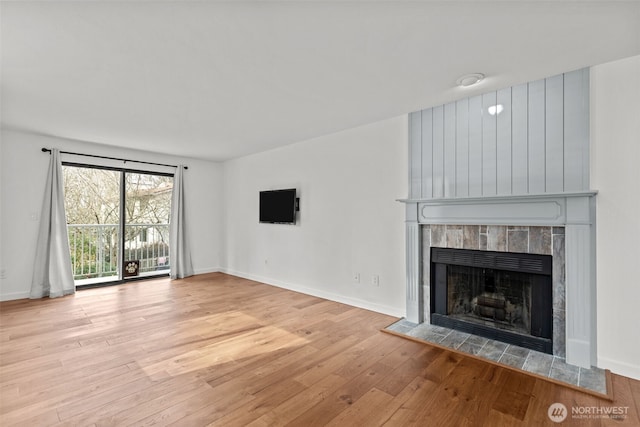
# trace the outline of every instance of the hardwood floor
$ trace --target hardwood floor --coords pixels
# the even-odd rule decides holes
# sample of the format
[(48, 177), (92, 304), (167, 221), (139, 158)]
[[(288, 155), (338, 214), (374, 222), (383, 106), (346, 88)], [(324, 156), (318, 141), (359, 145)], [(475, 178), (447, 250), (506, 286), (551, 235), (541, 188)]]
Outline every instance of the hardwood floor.
[[(553, 402), (563, 403), (570, 413), (563, 425), (640, 425), (640, 382), (613, 374), (613, 403), (469, 357), (378, 331), (396, 319), (388, 316), (214, 272), (176, 282), (163, 279), (82, 291), (72, 296), (51, 300), (0, 302), (0, 425), (5, 426), (143, 426), (147, 425), (218, 426), (377, 426), (554, 425), (546, 414)], [(573, 407), (626, 408), (626, 419), (571, 419)]]

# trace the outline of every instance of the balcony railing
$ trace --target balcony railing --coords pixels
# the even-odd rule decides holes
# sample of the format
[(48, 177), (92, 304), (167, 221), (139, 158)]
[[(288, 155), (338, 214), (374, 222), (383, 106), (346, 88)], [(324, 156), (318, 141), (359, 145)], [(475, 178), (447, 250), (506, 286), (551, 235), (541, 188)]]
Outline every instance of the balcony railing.
[[(68, 224), (68, 232), (72, 265), (74, 280), (90, 279), (108, 277), (117, 278), (120, 257), (119, 224)], [(126, 224), (124, 233), (125, 242), (124, 247), (125, 261), (138, 260), (140, 264), (139, 274), (146, 275), (156, 271), (169, 269), (169, 224)]]

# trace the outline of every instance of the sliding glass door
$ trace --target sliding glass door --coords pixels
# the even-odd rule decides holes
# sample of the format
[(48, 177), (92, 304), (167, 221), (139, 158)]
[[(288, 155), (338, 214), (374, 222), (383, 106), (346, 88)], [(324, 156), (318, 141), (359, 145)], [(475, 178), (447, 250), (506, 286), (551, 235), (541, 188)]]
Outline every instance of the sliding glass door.
[(171, 198), (173, 177), (138, 173), (124, 173), (125, 185), (124, 245), (125, 277), (135, 276), (135, 270), (131, 267), (137, 260), (138, 276), (148, 276), (160, 273), (168, 274), (169, 264), (169, 222), (171, 207)]
[(167, 274), (169, 267), (169, 223), (173, 176), (63, 164), (65, 200), (73, 274), (77, 286), (89, 285), (139, 277)]
[(120, 255), (120, 234), (121, 172), (110, 170), (69, 166), (63, 166), (65, 193), (65, 205), (73, 274), (77, 285), (97, 283), (119, 279)]

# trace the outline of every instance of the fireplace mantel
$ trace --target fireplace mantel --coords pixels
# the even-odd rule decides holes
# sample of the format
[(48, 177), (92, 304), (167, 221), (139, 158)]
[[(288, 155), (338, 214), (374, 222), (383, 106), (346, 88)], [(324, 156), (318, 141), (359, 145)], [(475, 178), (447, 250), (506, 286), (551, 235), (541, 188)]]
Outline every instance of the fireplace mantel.
[(427, 224), (529, 226), (565, 226), (566, 247), (566, 363), (588, 368), (596, 365), (596, 342), (595, 237), (595, 202), (596, 190), (568, 193), (479, 197), (468, 198), (412, 199), (399, 199), (406, 207), (406, 319), (415, 323), (422, 323), (424, 312), (424, 293), (421, 263), (423, 259), (421, 240), (421, 226)]
[[(550, 225), (563, 226), (567, 224), (577, 224), (590, 225), (594, 219), (590, 209), (590, 202), (598, 191), (586, 191), (569, 193), (497, 196), (466, 198), (414, 199), (397, 199), (401, 202), (407, 204), (407, 220), (414, 220), (421, 224), (456, 224), (525, 225), (529, 226), (538, 225)], [(409, 213), (409, 209), (416, 210)]]

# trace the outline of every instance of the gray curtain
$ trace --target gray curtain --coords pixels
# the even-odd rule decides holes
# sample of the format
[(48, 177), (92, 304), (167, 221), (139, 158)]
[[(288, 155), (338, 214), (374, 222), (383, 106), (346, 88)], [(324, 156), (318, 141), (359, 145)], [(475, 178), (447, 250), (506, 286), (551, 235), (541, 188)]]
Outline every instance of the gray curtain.
[(75, 287), (71, 264), (64, 201), (64, 190), (62, 168), (59, 151), (52, 148), (44, 198), (41, 213), (40, 222), (31, 288), (30, 298), (34, 299), (48, 296), (53, 298), (75, 293)]
[(171, 279), (178, 279), (194, 275), (192, 264), (186, 225), (185, 219), (183, 174), (184, 166), (178, 166), (175, 173), (174, 178), (172, 196), (172, 202), (170, 228), (170, 275)]

